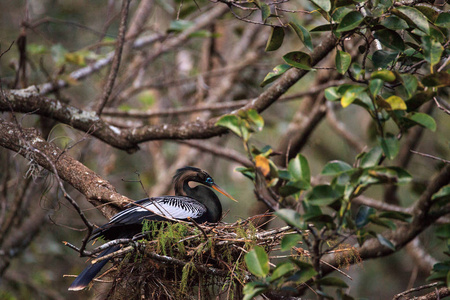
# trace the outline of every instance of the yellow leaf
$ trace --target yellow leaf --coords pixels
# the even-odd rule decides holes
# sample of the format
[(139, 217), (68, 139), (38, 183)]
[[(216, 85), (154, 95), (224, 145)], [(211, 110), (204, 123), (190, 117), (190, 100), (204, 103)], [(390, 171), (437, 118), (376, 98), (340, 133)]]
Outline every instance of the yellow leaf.
[(255, 163), (257, 168), (259, 168), (263, 175), (266, 176), (270, 173), (270, 169), (269, 160), (265, 157), (262, 155), (257, 155), (255, 158)]
[(405, 104), (404, 100), (397, 96), (391, 96), (385, 100), (390, 106), (392, 110), (406, 110), (407, 108), (406, 104)]

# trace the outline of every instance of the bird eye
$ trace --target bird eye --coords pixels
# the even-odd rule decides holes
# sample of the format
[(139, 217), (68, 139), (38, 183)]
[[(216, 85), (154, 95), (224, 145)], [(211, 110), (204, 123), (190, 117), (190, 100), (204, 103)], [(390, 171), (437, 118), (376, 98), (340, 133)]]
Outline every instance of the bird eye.
[(210, 177), (208, 177), (205, 181), (206, 183), (211, 184), (213, 183), (213, 179)]

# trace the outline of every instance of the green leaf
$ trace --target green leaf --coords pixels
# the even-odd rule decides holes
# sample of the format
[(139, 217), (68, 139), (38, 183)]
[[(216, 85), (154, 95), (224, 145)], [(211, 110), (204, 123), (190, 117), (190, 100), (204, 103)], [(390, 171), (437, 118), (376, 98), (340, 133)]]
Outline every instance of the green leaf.
[(382, 226), (395, 231), (396, 227), (395, 223), (390, 220), (382, 219), (378, 217), (374, 216), (371, 216), (370, 220), (371, 222), (380, 226)]
[(363, 205), (359, 207), (357, 214), (355, 218), (355, 224), (358, 229), (362, 228), (363, 227), (369, 223), (370, 221), (369, 217), (372, 215), (375, 215), (376, 211), (374, 208)]
[(195, 37), (200, 38), (209, 38), (213, 36), (213, 35), (210, 31), (206, 30), (199, 30), (189, 34), (190, 39)]
[(434, 132), (435, 131), (437, 126), (435, 120), (429, 115), (424, 113), (420, 113), (412, 112), (407, 118), (417, 124), (421, 126), (429, 129)]
[(425, 279), (428, 281), (439, 281), (443, 282), (447, 279), (449, 270), (448, 272), (446, 269), (445, 271), (441, 270), (442, 271), (433, 271), (431, 275)]
[(392, 219), (399, 220), (405, 222), (409, 222), (412, 217), (410, 214), (400, 212), (390, 211), (386, 211), (388, 212), (383, 212), (379, 214), (379, 217), (382, 218)]
[(319, 7), (323, 9), (324, 11), (329, 12), (331, 8), (331, 2), (328, 0), (310, 0)]
[(258, 113), (255, 109), (249, 109), (251, 110), (247, 110), (247, 116), (250, 121), (257, 126), (257, 131), (261, 131), (263, 129), (264, 125), (264, 119)]
[(263, 23), (266, 23), (267, 20), (271, 14), (271, 12), (270, 8), (266, 3), (262, 2), (261, 3), (261, 9), (262, 19)]
[(292, 67), (286, 64), (282, 64), (277, 66), (272, 70), (272, 71), (267, 74), (260, 86), (263, 87), (268, 84), (276, 80), (277, 79), (288, 70)]
[(334, 219), (332, 216), (325, 214), (320, 214), (322, 215), (313, 216), (309, 216), (304, 218), (306, 222), (310, 223), (314, 223), (316, 227), (320, 229), (321, 228), (324, 226), (326, 226), (331, 229), (333, 229), (336, 227), (334, 223)]
[(446, 12), (440, 13), (436, 20), (435, 23), (436, 26), (443, 27), (449, 29), (450, 29), (450, 13)]
[(378, 166), (368, 170), (368, 174), (372, 177), (378, 179), (378, 183), (388, 183), (403, 184), (411, 182), (412, 177), (407, 171), (399, 167), (390, 166), (392, 167), (386, 167)]
[(439, 226), (438, 226), (434, 232), (436, 235), (437, 236), (444, 239), (449, 239), (450, 237), (450, 224), (444, 224)]
[(236, 170), (234, 171), (242, 173), (243, 175), (251, 180), (255, 180), (255, 172), (253, 168), (238, 167), (234, 169)]
[(339, 93), (338, 92), (338, 87), (330, 87), (325, 89), (325, 96), (327, 100), (331, 101), (335, 101), (340, 99), (342, 95)]
[(233, 115), (225, 115), (218, 120), (215, 125), (217, 126), (221, 126), (227, 128), (233, 132), (240, 137), (244, 137), (248, 135), (248, 129), (243, 125), (241, 121), (237, 116)]
[(335, 1), (335, 9), (332, 10), (331, 14), (332, 20), (339, 23), (340, 22), (341, 22), (345, 15), (346, 15), (350, 12), (353, 11), (352, 9), (346, 6), (342, 6), (338, 7), (338, 5)]
[(301, 217), (299, 213), (291, 209), (280, 209), (274, 213), (277, 216), (289, 225), (303, 230), (304, 224), (301, 219)]
[(51, 55), (54, 62), (59, 66), (63, 65), (65, 62), (65, 55), (69, 52), (60, 44), (56, 44), (51, 46)]
[[(423, 15), (425, 15), (429, 22), (434, 23), (436, 20), (439, 14), (438, 10), (431, 6), (417, 5), (413, 7), (420, 11)], [(431, 27), (430, 28), (431, 30)]]
[(398, 51), (403, 52), (405, 49), (405, 45), (402, 38), (399, 34), (394, 31), (387, 29), (381, 29), (383, 30), (379, 30), (374, 33), (375, 38), (379, 40), (381, 44), (388, 48)]
[(444, 71), (436, 73), (425, 76), (422, 80), (422, 82), (425, 86), (432, 87), (439, 87), (450, 86), (450, 74)]
[(339, 24), (336, 31), (338, 32), (342, 32), (349, 31), (359, 26), (359, 24), (363, 21), (364, 17), (358, 12), (356, 11), (351, 11), (343, 17), (342, 21)]
[(374, 71), (371, 75), (371, 79), (381, 79), (387, 82), (392, 82), (396, 80), (396, 76), (395, 76), (394, 72), (387, 70), (377, 70), (379, 71)]
[(260, 277), (266, 277), (269, 272), (269, 259), (267, 254), (264, 249), (260, 246), (255, 246), (252, 250), (247, 253), (244, 258), (247, 266), (247, 269), (254, 275)]
[(311, 70), (311, 64), (312, 60), (310, 56), (307, 54), (303, 52), (299, 51), (294, 51), (296, 52), (290, 52), (283, 56), (284, 61), (291, 66), (301, 69), (307, 70)]
[(290, 160), (288, 166), (288, 170), (293, 178), (297, 180), (301, 180), (305, 181), (309, 184), (311, 178), (309, 165), (307, 160), (303, 155), (299, 154), (296, 157)]
[(450, 185), (445, 185), (447, 186), (442, 187), (439, 191), (434, 194), (433, 195), (431, 199), (435, 202), (440, 202), (444, 204), (442, 205), (448, 204), (446, 203), (450, 202)]
[(155, 102), (155, 97), (154, 93), (149, 90), (145, 90), (137, 95), (137, 97), (138, 101), (142, 103), (145, 106), (143, 107), (148, 107), (152, 106)]
[(283, 237), (281, 241), (281, 251), (289, 251), (295, 246), (299, 243), (298, 242), (302, 240), (302, 236), (298, 234), (290, 234), (283, 236)]
[[(427, 34), (429, 34), (429, 25), (426, 17), (418, 10), (412, 7), (406, 6), (401, 6), (393, 10), (393, 13), (397, 14), (400, 18), (404, 19), (410, 25), (415, 27), (419, 29)], [(400, 12), (400, 14), (397, 13)]]
[(310, 32), (322, 32), (335, 30), (337, 28), (338, 24), (334, 23), (330, 24), (326, 24), (317, 26), (310, 30)]
[(352, 103), (357, 99), (358, 95), (366, 89), (366, 87), (362, 86), (352, 86), (352, 87), (346, 90), (342, 98), (341, 99), (341, 104), (344, 109)]
[(47, 53), (50, 50), (44, 45), (31, 43), (26, 45), (26, 50), (30, 55), (43, 54)]
[(345, 162), (337, 160), (335, 160), (328, 163), (327, 163), (321, 173), (323, 175), (329, 175), (334, 176), (342, 173), (352, 169), (352, 166), (351, 166)]
[(394, 251), (396, 250), (395, 247), (391, 241), (387, 239), (383, 236), (381, 234), (377, 234), (377, 238), (380, 243), (384, 246), (385, 246)]
[(404, 87), (407, 94), (408, 99), (409, 99), (413, 96), (417, 89), (418, 83), (416, 76), (409, 74), (401, 74), (400, 76), (402, 80), (403, 84)]
[(379, 50), (375, 51), (372, 57), (372, 61), (373, 63), (376, 68), (385, 68), (397, 58), (398, 54), (398, 52), (389, 52), (382, 50)]
[(428, 90), (416, 92), (413, 97), (410, 98), (407, 102), (408, 109), (407, 111), (409, 112), (417, 110), (420, 106), (427, 102), (431, 100), (435, 94), (434, 93), (431, 89), (426, 89)]
[(409, 27), (406, 21), (403, 20), (394, 15), (392, 15), (382, 21), (381, 24), (382, 25), (387, 28), (393, 30), (399, 30), (406, 29)]
[(360, 167), (365, 168), (373, 167), (377, 165), (380, 161), (381, 157), (383, 153), (382, 148), (378, 146), (376, 146), (362, 156), (360, 164)]
[(295, 21), (292, 21), (288, 23), (289, 27), (293, 29), (294, 31), (303, 43), (309, 50), (313, 51), (314, 48), (313, 47), (311, 36), (308, 30), (299, 24)]
[(430, 28), (430, 36), (436, 40), (438, 42), (442, 44), (445, 44), (447, 40), (446, 41), (446, 37), (443, 32), (444, 31), (446, 31), (446, 29), (441, 29), (437, 27), (433, 26), (431, 27)]
[(310, 188), (310, 184), (309, 183), (305, 181), (300, 179), (301, 180), (294, 181), (290, 181), (285, 185), (280, 187), (279, 192), (282, 197), (286, 197), (297, 193), (303, 190), (306, 190)]
[(277, 265), (270, 278), (270, 281), (273, 281), (278, 279), (293, 271), (294, 269), (294, 268), (293, 264), (289, 261), (285, 261)]
[(336, 54), (335, 62), (337, 70), (340, 74), (345, 74), (350, 66), (351, 62), (351, 56), (349, 53), (342, 51), (338, 50)]
[(397, 96), (391, 96), (385, 100), (390, 106), (392, 110), (406, 110), (407, 108), (406, 104), (404, 101), (404, 100)]
[(168, 32), (181, 32), (189, 28), (194, 25), (194, 22), (186, 20), (175, 20), (171, 22), (168, 29)]
[(298, 260), (293, 260), (293, 261), (300, 269), (300, 271), (297, 271), (293, 276), (293, 281), (300, 283), (302, 283), (306, 282), (318, 274), (314, 269), (312, 265), (302, 261)]
[(271, 34), (266, 45), (265, 51), (267, 52), (276, 50), (280, 48), (283, 42), (285, 34), (284, 31), (285, 30), (281, 27), (273, 27), (272, 30)]
[(312, 218), (314, 217), (323, 215), (321, 208), (317, 206), (313, 205), (306, 201), (302, 201), (302, 205), (304, 213), (302, 216), (304, 220), (307, 218)]
[(332, 204), (334, 202), (341, 197), (341, 194), (339, 193), (335, 190), (329, 185), (316, 185), (312, 190), (312, 191), (307, 194), (305, 198), (311, 205), (323, 206)]
[(264, 282), (254, 281), (245, 284), (243, 291), (245, 295), (243, 299), (244, 300), (250, 300), (266, 291), (268, 287)]
[(438, 63), (439, 63), (442, 54), (444, 50), (443, 46), (438, 42), (433, 39), (429, 36), (425, 36), (423, 37), (422, 38), (422, 46), (424, 50), (424, 56), (426, 60), (430, 63), (431, 67), (431, 68)]
[(376, 78), (369, 81), (369, 90), (372, 96), (375, 97), (379, 94), (384, 84), (384, 81), (381, 79)]
[(326, 286), (333, 286), (343, 288), (347, 288), (348, 286), (342, 279), (335, 277), (324, 277), (326, 278), (322, 278), (316, 281), (316, 283)]
[(399, 143), (398, 139), (394, 136), (390, 134), (389, 134), (384, 138), (379, 137), (379, 142), (381, 147), (387, 158), (391, 160), (395, 158), (399, 151)]

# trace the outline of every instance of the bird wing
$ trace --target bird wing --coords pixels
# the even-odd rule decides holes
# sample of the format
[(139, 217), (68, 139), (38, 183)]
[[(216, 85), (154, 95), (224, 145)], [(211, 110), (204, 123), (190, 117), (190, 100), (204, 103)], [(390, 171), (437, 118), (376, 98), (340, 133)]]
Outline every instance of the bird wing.
[(127, 224), (134, 223), (141, 223), (143, 219), (157, 215), (169, 218), (184, 220), (190, 218), (195, 219), (203, 215), (206, 211), (206, 207), (202, 204), (194, 199), (183, 196), (163, 196), (161, 197), (153, 197), (153, 198), (136, 201), (135, 204), (139, 204), (124, 210), (112, 217), (109, 223), (123, 223)]

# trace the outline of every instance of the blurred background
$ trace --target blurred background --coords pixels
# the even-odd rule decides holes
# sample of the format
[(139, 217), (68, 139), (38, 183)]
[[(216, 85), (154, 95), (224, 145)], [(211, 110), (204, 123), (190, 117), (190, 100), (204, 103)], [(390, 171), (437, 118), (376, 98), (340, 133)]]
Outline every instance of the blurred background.
[[(270, 53), (263, 52), (271, 28), (240, 21), (225, 8), (218, 16), (184, 42), (166, 50), (166, 41), (174, 41), (179, 33), (193, 25), (189, 21), (217, 9), (218, 5), (208, 1), (156, 1), (147, 1), (152, 8), (139, 27), (132, 20), (128, 26), (137, 26), (137, 36), (153, 38), (153, 42), (144, 45), (125, 48), (119, 76), (110, 101), (104, 111), (104, 119), (118, 127), (129, 127), (147, 124), (174, 124), (221, 115), (236, 108), (233, 102), (257, 97), (264, 89), (260, 85), (267, 73), (281, 62), (281, 54), (305, 48), (298, 39), (288, 35), (281, 49)], [(47, 139), (68, 150), (72, 156), (113, 184), (118, 192), (132, 199), (136, 199), (173, 193), (170, 181), (177, 168), (190, 165), (207, 170), (217, 183), (237, 199), (239, 203), (220, 197), (226, 214), (223, 221), (232, 222), (266, 210), (255, 199), (252, 182), (236, 171), (240, 161), (219, 154), (220, 150), (246, 160), (246, 154), (240, 139), (230, 134), (202, 141), (152, 141), (141, 144), (139, 151), (131, 154), (108, 145), (68, 126), (41, 117), (22, 115), (19, 122), (25, 127), (38, 127)], [(82, 1), (0, 1), (0, 53), (16, 42), (0, 59), (0, 75), (3, 88), (21, 88), (67, 78), (69, 74), (105, 57), (113, 50), (118, 28), (121, 3), (117, 1)], [(23, 158), (5, 149), (0, 149), (0, 177), (3, 205), (0, 209), (0, 221), (7, 218), (6, 212), (17, 205), (17, 228), (29, 219), (43, 215), (42, 226), (30, 240), (21, 242), (13, 259), (3, 263), (0, 275), (0, 299), (88, 299), (101, 292), (101, 286), (81, 293), (68, 293), (67, 288), (73, 279), (63, 276), (78, 274), (87, 264), (76, 252), (63, 245), (63, 240), (79, 246), (84, 236), (83, 224), (78, 215), (63, 197), (52, 176), (30, 164)], [(360, 150), (374, 145), (374, 125), (367, 112), (355, 105), (343, 110), (333, 106), (333, 114), (321, 119), (312, 131), (304, 134), (305, 143), (301, 152), (308, 160), (315, 180), (322, 180), (318, 175), (327, 161), (338, 159), (352, 164)], [(265, 121), (264, 130), (253, 137), (250, 143), (260, 148), (267, 144), (281, 151), (291, 135), (301, 132), (320, 92), (309, 93), (316, 85), (346, 78), (332, 78), (327, 67), (334, 67), (334, 56), (321, 62), (322, 69), (311, 72), (291, 89), (287, 95), (299, 95), (288, 101), (278, 101), (262, 114)], [(354, 280), (346, 282), (351, 286), (350, 293), (361, 299), (386, 299), (399, 292), (424, 283), (427, 276), (419, 266), (413, 263), (404, 249), (394, 255), (353, 266), (347, 271)], [(93, 109), (101, 95), (109, 70), (105, 67), (84, 79), (74, 82), (69, 87), (47, 95), (86, 110)], [(438, 169), (438, 162), (414, 155), (408, 168), (414, 179), (414, 185), (400, 187), (401, 204), (406, 206), (414, 201), (424, 185)], [(418, 151), (449, 157), (448, 129), (424, 132)], [(91, 222), (100, 225), (108, 221), (79, 193), (68, 186), (68, 191), (83, 209)], [(293, 13), (289, 16), (309, 29), (322, 22), (319, 14)], [(434, 236), (423, 234), (422, 243), (437, 259), (442, 251)], [(216, 103), (231, 104), (228, 109), (187, 112), (182, 109), (202, 104), (212, 106)], [(359, 149), (348, 143), (336, 129), (336, 122), (343, 124), (358, 142)], [(26, 38), (27, 67), (20, 68), (19, 37)], [(364, 194), (375, 199), (383, 198), (384, 189), (373, 186)], [(288, 1), (291, 8), (313, 10), (309, 1)], [(136, 13), (145, 1), (131, 1), (130, 20), (138, 19)], [(437, 128), (450, 128), (450, 119), (436, 113)], [(320, 41), (320, 34), (312, 34), (314, 46)], [(17, 78), (17, 70), (21, 70), (27, 75)], [(174, 113), (168, 109), (180, 109), (182, 113)], [(281, 226), (274, 221), (270, 226)], [(6, 111), (2, 116), (10, 118)]]

